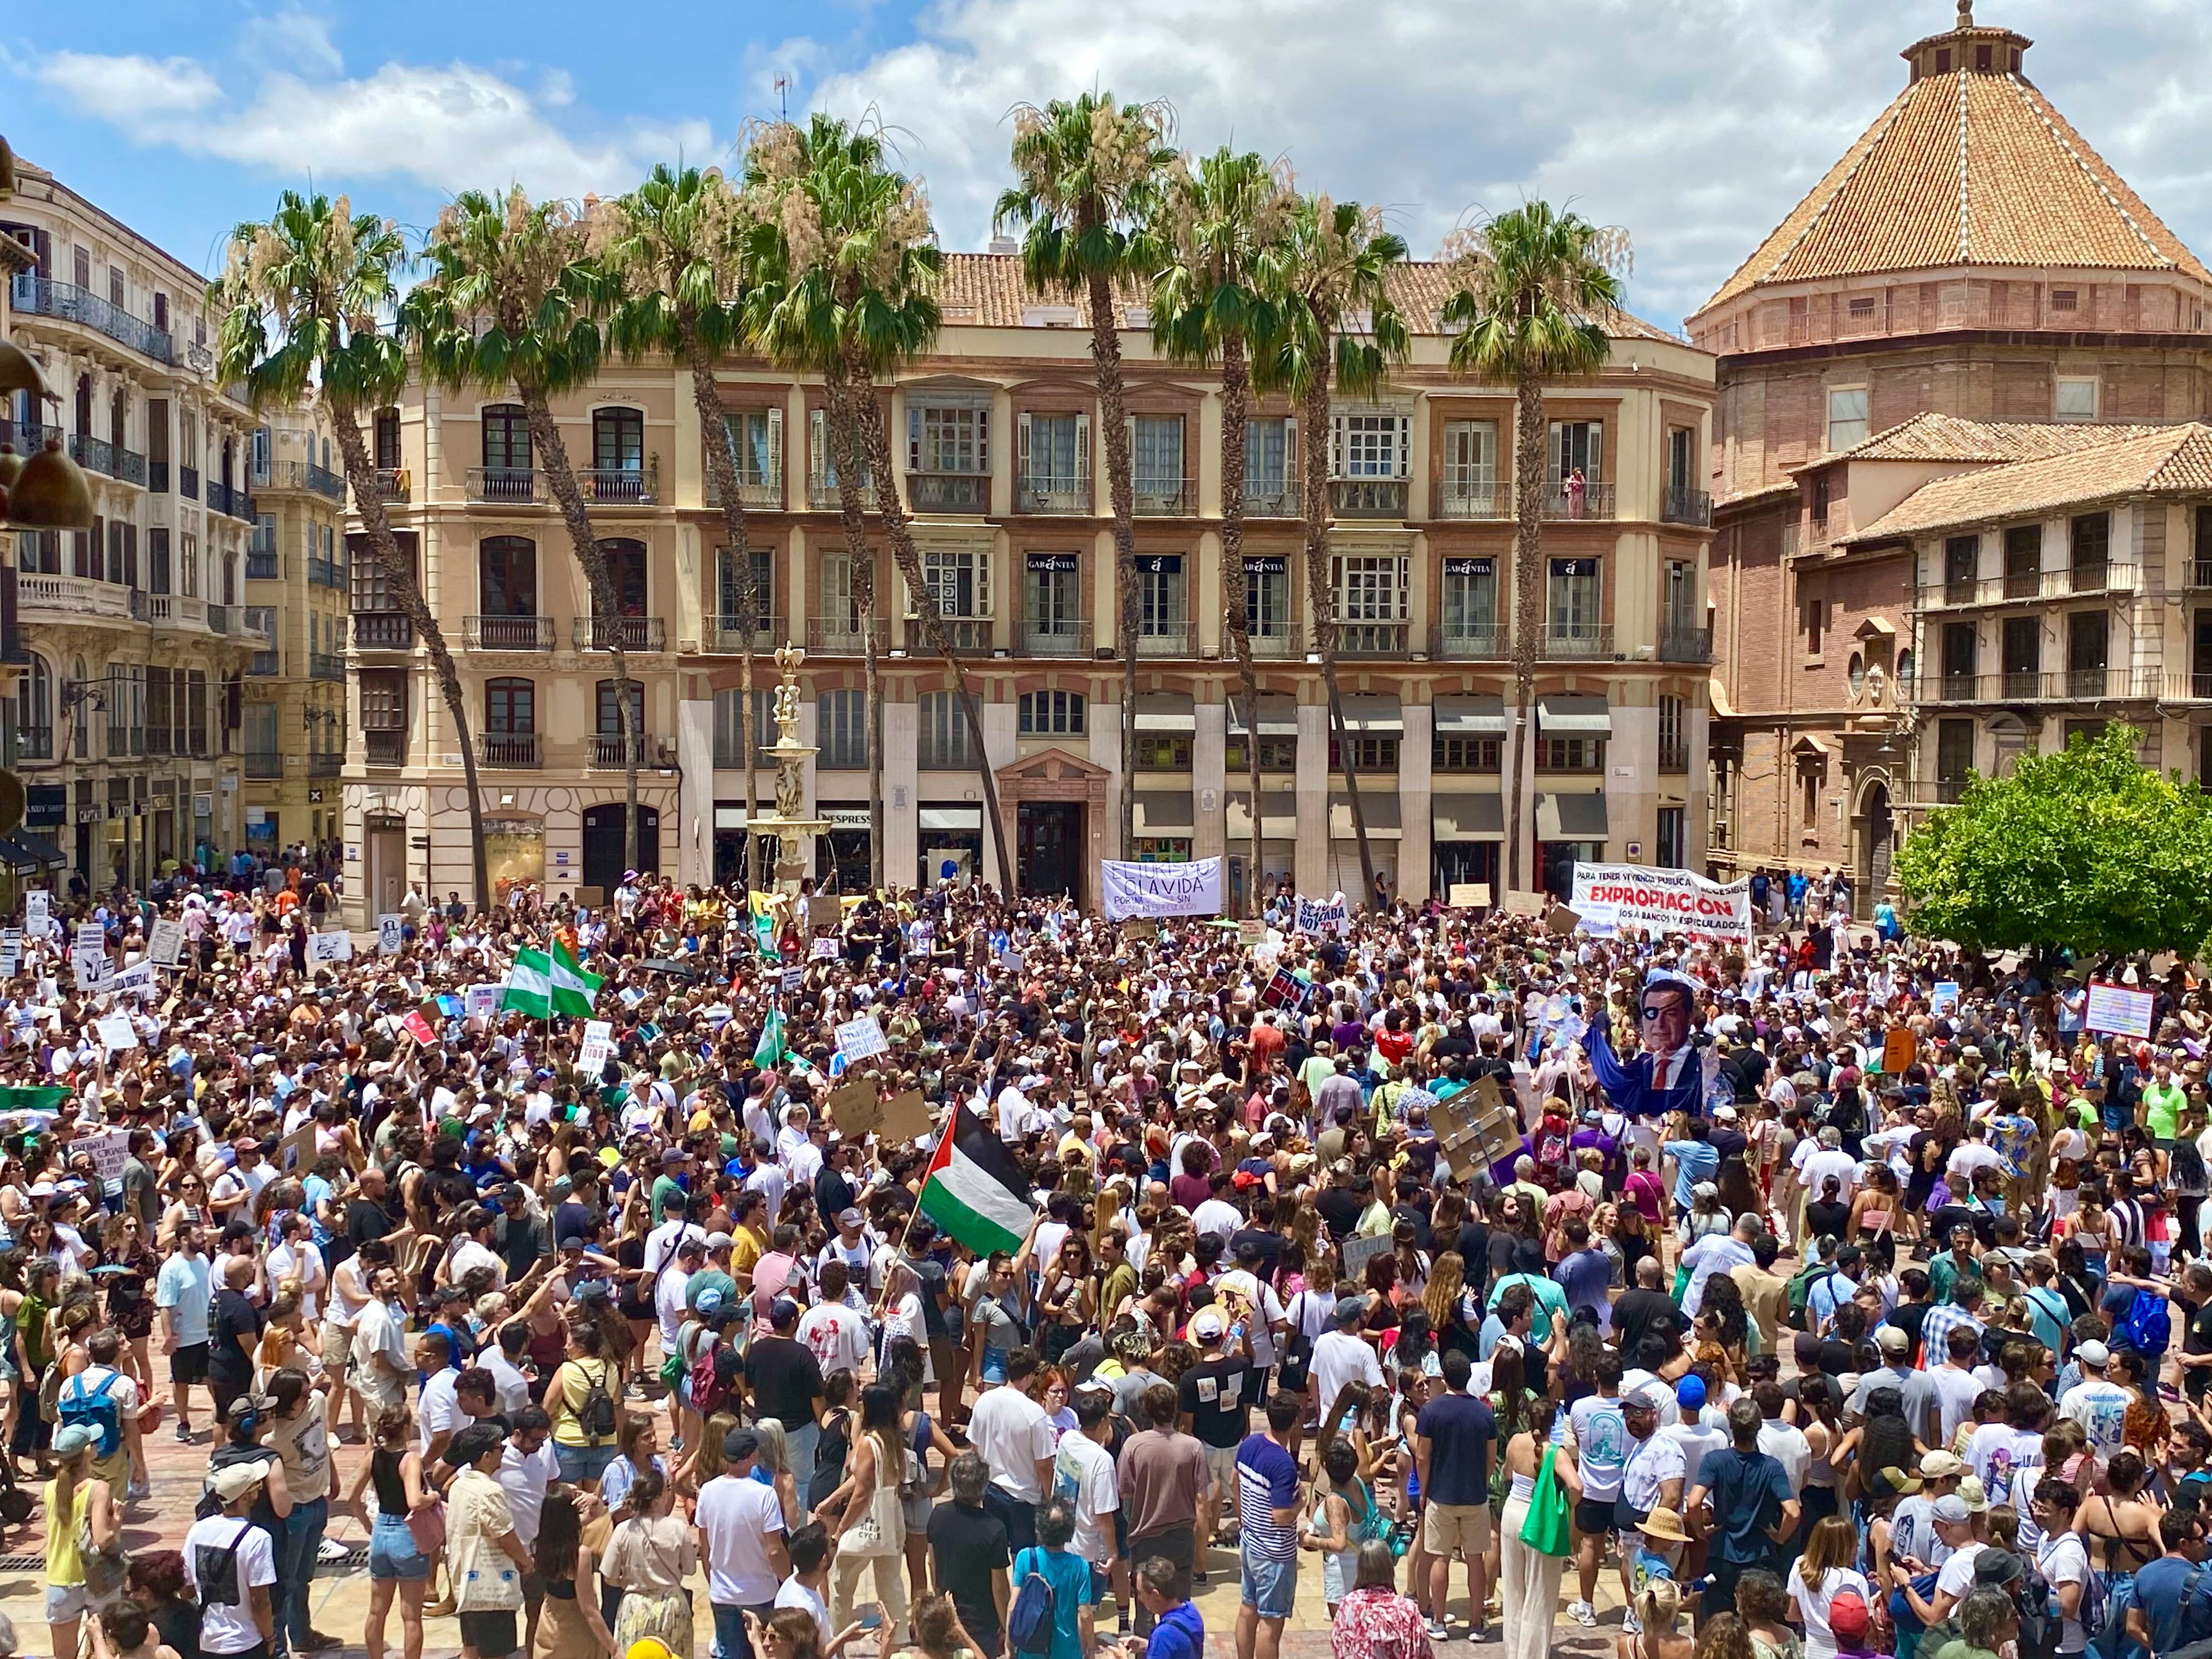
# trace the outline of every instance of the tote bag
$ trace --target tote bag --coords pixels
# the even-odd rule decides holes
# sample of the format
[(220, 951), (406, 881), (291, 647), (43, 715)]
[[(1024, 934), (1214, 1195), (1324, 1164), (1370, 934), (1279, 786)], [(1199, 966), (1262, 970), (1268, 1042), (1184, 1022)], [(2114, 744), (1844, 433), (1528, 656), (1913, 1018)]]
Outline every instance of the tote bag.
[(1547, 1446), (1519, 1535), (1522, 1543), (1546, 1556), (1565, 1558), (1570, 1552), (1570, 1514), (1565, 1488), (1553, 1467), (1558, 1448)]

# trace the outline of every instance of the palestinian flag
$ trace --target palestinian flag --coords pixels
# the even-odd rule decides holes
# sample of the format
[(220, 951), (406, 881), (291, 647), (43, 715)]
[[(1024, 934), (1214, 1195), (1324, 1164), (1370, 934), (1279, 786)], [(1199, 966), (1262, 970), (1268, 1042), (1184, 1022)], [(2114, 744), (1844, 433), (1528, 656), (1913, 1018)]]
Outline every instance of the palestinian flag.
[(981, 1255), (995, 1250), (1018, 1250), (1036, 1215), (1029, 1184), (1005, 1145), (965, 1104), (957, 1104), (931, 1159), (919, 1200), (921, 1210), (959, 1243)]
[(550, 951), (549, 978), (550, 1002), (551, 1012), (588, 1018), (592, 1013), (595, 1000), (604, 977), (586, 973), (565, 944), (556, 937)]
[(518, 951), (505, 982), (500, 1006), (501, 1010), (518, 1012), (533, 1018), (548, 1018), (551, 1006), (551, 963), (547, 951), (525, 949)]

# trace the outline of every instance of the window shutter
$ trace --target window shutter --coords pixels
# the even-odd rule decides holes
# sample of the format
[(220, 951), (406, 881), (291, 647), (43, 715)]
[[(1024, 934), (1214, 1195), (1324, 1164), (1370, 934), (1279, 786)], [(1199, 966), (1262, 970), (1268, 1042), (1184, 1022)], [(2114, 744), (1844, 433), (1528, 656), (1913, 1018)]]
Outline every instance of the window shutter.
[(1133, 416), (1124, 416), (1125, 439), (1129, 457), (1129, 466), (1133, 483), (1138, 471), (1137, 453), (1136, 421)]
[(907, 410), (908, 423), (909, 471), (915, 472), (921, 471), (921, 436), (922, 424), (921, 411), (919, 405), (909, 405)]
[(1345, 421), (1344, 415), (1333, 412), (1330, 416), (1329, 466), (1331, 477), (1342, 477), (1344, 472)]
[(783, 410), (771, 408), (767, 414), (768, 436), (767, 447), (768, 453), (767, 475), (763, 483), (781, 493), (784, 486), (783, 449)]
[(1602, 453), (1603, 427), (1601, 423), (1593, 422), (1589, 428), (1589, 465), (1588, 471), (1589, 480), (1594, 483), (1601, 480), (1605, 477)]
[(1303, 455), (1299, 447), (1297, 416), (1292, 416), (1285, 419), (1285, 455), (1283, 473), (1285, 489), (1295, 488), (1302, 470)]
[(1410, 477), (1410, 416), (1401, 414), (1397, 418), (1395, 469), (1396, 477), (1401, 479)]
[(1031, 458), (1031, 416), (1025, 411), (1017, 416), (1017, 480), (1027, 479), (1032, 477)]
[(1079, 487), (1087, 490), (1091, 475), (1090, 436), (1091, 416), (1087, 414), (1079, 413), (1075, 416), (1074, 469)]
[(975, 615), (987, 619), (994, 614), (993, 602), (993, 586), (991, 580), (991, 554), (987, 550), (978, 552), (975, 556)]
[[(906, 596), (906, 606), (905, 616), (907, 620), (915, 621), (919, 619), (921, 612), (917, 591), (909, 577), (902, 570), (902, 582)], [(926, 566), (924, 577), (927, 580)]]
[(810, 412), (810, 488), (817, 492), (826, 489), (833, 471), (828, 464), (826, 422), (826, 411), (818, 408)]
[(986, 410), (977, 410), (975, 414), (976, 453), (977, 472), (988, 474), (991, 469), (988, 440), (989, 412)]

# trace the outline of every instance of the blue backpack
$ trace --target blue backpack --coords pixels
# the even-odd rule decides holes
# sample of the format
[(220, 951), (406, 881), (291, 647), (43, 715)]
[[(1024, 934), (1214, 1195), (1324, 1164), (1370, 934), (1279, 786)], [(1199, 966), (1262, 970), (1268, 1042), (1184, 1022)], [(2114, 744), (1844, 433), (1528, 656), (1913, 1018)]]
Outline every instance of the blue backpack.
[(2120, 1338), (2124, 1346), (2155, 1358), (2166, 1352), (2171, 1341), (2171, 1321), (2169, 1305), (2165, 1297), (2151, 1291), (2137, 1290), (2134, 1299), (2116, 1334)]
[(1028, 1576), (1022, 1577), (1008, 1613), (1006, 1624), (1010, 1651), (1019, 1655), (1048, 1655), (1053, 1645), (1056, 1626), (1056, 1596), (1045, 1576), (1036, 1550), (1024, 1550), (1016, 1558), (1015, 1571), (1021, 1574), (1024, 1560), (1029, 1563)]
[(112, 1370), (95, 1389), (87, 1391), (82, 1373), (73, 1378), (58, 1402), (58, 1420), (60, 1425), (82, 1425), (97, 1431), (98, 1437), (95, 1456), (103, 1460), (112, 1455), (121, 1444), (122, 1432), (119, 1407), (110, 1393), (118, 1374)]

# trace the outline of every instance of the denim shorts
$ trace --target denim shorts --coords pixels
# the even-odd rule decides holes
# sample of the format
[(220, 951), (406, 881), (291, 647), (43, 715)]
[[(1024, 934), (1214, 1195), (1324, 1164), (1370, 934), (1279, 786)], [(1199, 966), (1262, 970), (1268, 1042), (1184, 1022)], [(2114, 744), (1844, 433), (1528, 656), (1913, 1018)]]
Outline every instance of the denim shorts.
[(1261, 1560), (1245, 1553), (1242, 1557), (1241, 1597), (1243, 1606), (1254, 1608), (1262, 1619), (1287, 1619), (1292, 1610), (1297, 1576), (1297, 1561)]
[(430, 1560), (420, 1549), (404, 1518), (378, 1512), (372, 1534), (368, 1556), (369, 1576), (375, 1581), (426, 1581), (430, 1571)]
[(618, 1448), (613, 1441), (597, 1446), (571, 1446), (556, 1442), (554, 1445), (560, 1480), (571, 1485), (597, 1485), (601, 1476), (617, 1454)]
[(57, 1585), (49, 1583), (46, 1589), (46, 1621), (49, 1624), (62, 1624), (81, 1617), (92, 1609), (91, 1599), (84, 1584)]
[(1001, 1385), (1007, 1382), (1006, 1366), (1008, 1356), (1007, 1351), (986, 1346), (982, 1352), (980, 1370), (980, 1382), (988, 1386)]

